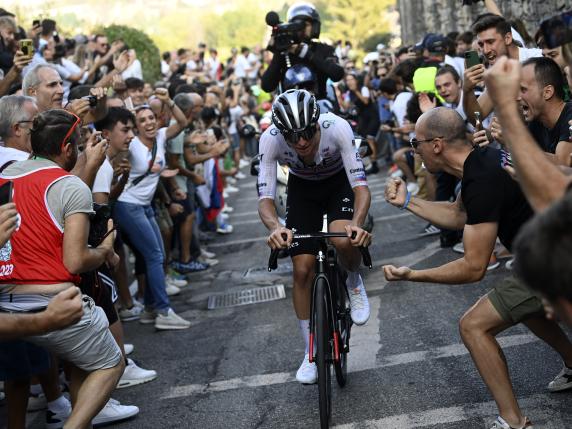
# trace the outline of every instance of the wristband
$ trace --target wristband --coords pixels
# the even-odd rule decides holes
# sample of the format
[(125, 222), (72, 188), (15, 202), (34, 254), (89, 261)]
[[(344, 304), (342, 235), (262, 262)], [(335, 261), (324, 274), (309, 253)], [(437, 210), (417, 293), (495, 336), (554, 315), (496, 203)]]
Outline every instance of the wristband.
[(407, 191), (407, 194), (405, 202), (400, 208), (401, 210), (405, 210), (408, 206), (410, 202), (411, 198), (411, 192)]

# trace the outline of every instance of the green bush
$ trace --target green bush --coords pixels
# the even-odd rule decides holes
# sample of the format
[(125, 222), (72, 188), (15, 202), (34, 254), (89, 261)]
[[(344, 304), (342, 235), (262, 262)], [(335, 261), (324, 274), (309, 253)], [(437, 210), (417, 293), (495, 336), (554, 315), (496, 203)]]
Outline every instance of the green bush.
[(139, 30), (129, 27), (121, 25), (112, 25), (102, 29), (102, 31), (108, 38), (110, 43), (115, 40), (120, 39), (124, 41), (130, 49), (134, 49), (142, 66), (144, 81), (152, 83), (161, 78), (160, 67), (160, 51), (154, 43), (146, 34)]

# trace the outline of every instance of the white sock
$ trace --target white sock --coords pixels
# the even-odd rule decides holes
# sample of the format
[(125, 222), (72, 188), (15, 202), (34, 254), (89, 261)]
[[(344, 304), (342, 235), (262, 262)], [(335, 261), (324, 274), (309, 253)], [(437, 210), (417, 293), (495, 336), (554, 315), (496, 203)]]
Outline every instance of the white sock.
[(63, 395), (62, 394), (59, 398), (53, 401), (47, 403), (47, 406), (49, 410), (56, 413), (62, 411), (66, 411), (71, 410), (71, 404), (67, 398)]
[(361, 286), (363, 286), (363, 282), (359, 272), (353, 272), (347, 271), (348, 276), (346, 282), (346, 286), (350, 289), (355, 289)]
[(305, 354), (309, 354), (309, 334), (310, 334), (309, 330), (309, 326), (310, 320), (308, 319), (305, 320), (299, 319), (299, 326), (305, 342)]
[(42, 384), (32, 384), (30, 387), (30, 392), (33, 396), (37, 396), (43, 392), (41, 385)]

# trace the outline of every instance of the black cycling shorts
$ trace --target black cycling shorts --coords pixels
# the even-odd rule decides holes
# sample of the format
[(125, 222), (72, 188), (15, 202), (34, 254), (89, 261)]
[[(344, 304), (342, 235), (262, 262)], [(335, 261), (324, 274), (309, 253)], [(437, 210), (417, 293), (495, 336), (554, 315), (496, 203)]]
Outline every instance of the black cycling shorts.
[[(327, 213), (328, 223), (337, 220), (349, 220), (353, 219), (354, 194), (347, 178), (346, 171), (344, 169), (332, 176), (323, 180), (305, 180), (290, 173), (288, 181), (288, 186), (286, 220), (286, 228), (295, 229), (297, 233), (314, 233), (322, 230), (323, 220), (323, 215)], [(305, 240), (294, 240), (289, 250), (290, 255), (307, 254), (315, 255), (320, 247), (317, 240), (303, 239)]]

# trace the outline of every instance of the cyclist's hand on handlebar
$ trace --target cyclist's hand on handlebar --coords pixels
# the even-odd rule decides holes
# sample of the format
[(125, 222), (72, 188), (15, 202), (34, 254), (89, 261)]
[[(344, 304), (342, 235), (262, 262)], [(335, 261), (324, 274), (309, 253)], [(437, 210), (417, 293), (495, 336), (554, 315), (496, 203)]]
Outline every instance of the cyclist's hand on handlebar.
[(293, 234), (291, 230), (284, 227), (279, 227), (273, 231), (267, 239), (267, 243), (273, 250), (278, 249), (284, 249), (291, 245), (293, 237)]
[(383, 269), (386, 280), (391, 281), (408, 280), (410, 275), (412, 271), (409, 267), (400, 267), (398, 268), (392, 265), (384, 265)]
[[(352, 245), (352, 246), (357, 247), (368, 247), (371, 242), (371, 234), (360, 227), (355, 225), (346, 225), (345, 228)], [(354, 234), (355, 232), (355, 237), (351, 238)]]

